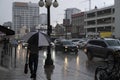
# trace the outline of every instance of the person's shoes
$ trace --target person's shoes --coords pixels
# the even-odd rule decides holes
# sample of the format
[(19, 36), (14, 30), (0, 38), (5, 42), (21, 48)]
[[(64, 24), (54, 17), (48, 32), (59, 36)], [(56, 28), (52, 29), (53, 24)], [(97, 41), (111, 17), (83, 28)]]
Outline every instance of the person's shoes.
[(34, 77), (32, 73), (30, 77), (31, 78), (33, 78)]
[(36, 80), (36, 78), (33, 78), (33, 80)]
[(36, 74), (31, 74), (30, 78), (35, 78), (36, 80)]
[(33, 74), (33, 78), (36, 78), (36, 74)]

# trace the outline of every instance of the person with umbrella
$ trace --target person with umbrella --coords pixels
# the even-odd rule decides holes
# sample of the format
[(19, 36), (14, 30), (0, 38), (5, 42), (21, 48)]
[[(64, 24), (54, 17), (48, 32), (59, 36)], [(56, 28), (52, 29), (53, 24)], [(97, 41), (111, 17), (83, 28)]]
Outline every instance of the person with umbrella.
[(38, 59), (39, 55), (38, 52), (39, 54), (38, 41), (38, 37), (37, 36), (39, 35), (35, 35), (31, 37), (28, 41), (28, 46), (27, 53), (29, 56), (29, 67), (31, 75), (30, 78), (34, 78), (35, 79), (36, 78), (36, 74), (38, 65)]
[[(42, 46), (49, 46), (51, 41), (49, 37), (45, 34), (40, 32), (32, 32), (28, 34), (24, 37), (25, 42), (29, 43), (28, 44), (27, 53), (27, 55), (29, 59), (29, 67), (31, 75), (30, 78), (32, 78), (36, 79), (36, 75), (38, 64), (39, 53), (38, 55), (40, 48), (41, 50)], [(26, 58), (27, 60), (27, 57)]]

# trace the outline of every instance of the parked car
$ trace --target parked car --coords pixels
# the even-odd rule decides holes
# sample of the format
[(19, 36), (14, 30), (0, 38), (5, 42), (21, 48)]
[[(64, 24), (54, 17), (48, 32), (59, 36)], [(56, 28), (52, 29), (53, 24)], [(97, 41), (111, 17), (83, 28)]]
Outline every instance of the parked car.
[(55, 47), (55, 51), (61, 51), (65, 53), (68, 52), (75, 52), (76, 55), (78, 52), (78, 46), (77, 46), (74, 44), (69, 40), (62, 40), (57, 42), (56, 41)]
[(114, 55), (115, 52), (120, 52), (120, 41), (117, 39), (107, 38), (103, 38), (105, 39), (93, 39), (88, 41), (84, 49), (84, 51), (86, 54), (89, 60), (91, 60), (95, 57), (97, 57), (101, 58), (108, 59), (114, 56), (111, 55)]

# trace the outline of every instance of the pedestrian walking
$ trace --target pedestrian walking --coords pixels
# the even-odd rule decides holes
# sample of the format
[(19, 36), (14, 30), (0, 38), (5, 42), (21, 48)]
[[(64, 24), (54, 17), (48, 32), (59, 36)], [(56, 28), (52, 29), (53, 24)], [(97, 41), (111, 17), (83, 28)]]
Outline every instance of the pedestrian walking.
[(31, 75), (30, 78), (32, 78), (36, 79), (36, 75), (38, 64), (38, 59), (39, 53), (38, 55), (39, 51), (38, 46), (35, 45), (37, 44), (28, 44), (28, 49), (27, 50), (29, 57), (29, 67)]
[(43, 46), (48, 46), (50, 43), (51, 42), (49, 37), (46, 37), (48, 36), (40, 32), (30, 32), (32, 33), (27, 36), (26, 37), (25, 41), (28, 43), (28, 47), (27, 52), (29, 56), (29, 65), (31, 76), (30, 77), (35, 79), (36, 78), (36, 74), (38, 65), (38, 61), (39, 53), (38, 55), (39, 51), (39, 49), (40, 51)]

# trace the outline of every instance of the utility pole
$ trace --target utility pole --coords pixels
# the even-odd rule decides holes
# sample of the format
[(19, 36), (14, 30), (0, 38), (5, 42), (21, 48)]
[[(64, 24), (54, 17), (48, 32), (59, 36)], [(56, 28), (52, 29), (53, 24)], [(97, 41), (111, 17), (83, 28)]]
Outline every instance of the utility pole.
[(85, 3), (83, 2), (89, 1), (89, 10), (91, 10), (91, 0), (85, 0), (79, 3)]
[(91, 10), (91, 0), (89, 0), (89, 10)]

